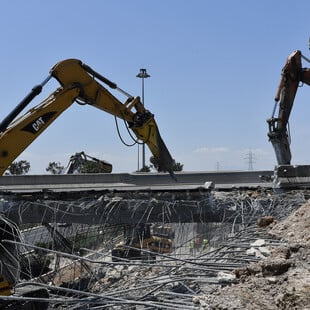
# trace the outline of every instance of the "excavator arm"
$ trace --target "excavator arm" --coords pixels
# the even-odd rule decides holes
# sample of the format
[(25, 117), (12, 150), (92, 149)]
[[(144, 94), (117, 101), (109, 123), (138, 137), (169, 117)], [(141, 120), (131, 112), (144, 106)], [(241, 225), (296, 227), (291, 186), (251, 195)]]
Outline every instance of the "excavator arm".
[[(50, 71), (50, 76), (39, 85), (34, 87), (32, 90), (16, 108), (4, 119), (0, 125), (0, 175), (2, 175), (9, 166), (53, 121), (76, 101), (80, 103), (91, 105), (126, 121), (130, 129), (133, 131), (137, 138), (147, 144), (153, 156), (159, 161), (159, 171), (168, 171), (173, 177), (173, 165), (174, 161), (161, 137), (156, 123), (153, 114), (144, 108), (139, 97), (133, 97), (121, 89), (114, 83), (102, 76), (87, 65), (76, 59), (69, 59), (57, 63)], [(40, 93), (43, 87), (51, 77), (57, 79), (61, 86), (42, 102), (21, 116), (17, 118), (20, 113), (31, 101), (36, 96)], [(106, 84), (110, 87), (119, 91), (129, 98), (123, 104), (105, 88), (102, 83)]]
[[(278, 165), (290, 165), (291, 161), (290, 140), (288, 127), (290, 114), (292, 109), (298, 87), (300, 83), (304, 83), (310, 86), (310, 69), (306, 68), (302, 68), (302, 60), (303, 54), (299, 51), (294, 51), (288, 58), (285, 65), (282, 70), (281, 78), (275, 98), (275, 103), (271, 119), (267, 120), (269, 127), (268, 137), (272, 144), (277, 158)], [(278, 115), (275, 117), (277, 106), (278, 108)]]

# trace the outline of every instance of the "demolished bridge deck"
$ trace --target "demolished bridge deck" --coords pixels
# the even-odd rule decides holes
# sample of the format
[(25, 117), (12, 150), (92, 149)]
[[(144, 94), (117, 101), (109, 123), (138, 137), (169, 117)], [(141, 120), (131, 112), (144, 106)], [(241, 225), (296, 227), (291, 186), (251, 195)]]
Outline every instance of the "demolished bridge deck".
[(180, 173), (176, 173), (176, 181), (166, 174), (155, 173), (147, 174), (96, 174), (74, 175), (28, 176), (10, 176), (0, 178), (0, 189), (2, 193), (1, 210), (7, 217), (17, 223), (31, 223), (56, 222), (98, 224), (106, 223), (112, 224), (148, 222), (219, 222), (231, 211), (227, 207), (214, 204), (214, 200), (210, 199), (212, 191), (222, 189), (229, 190), (241, 188), (270, 188), (271, 184), (262, 181), (261, 175), (271, 175), (272, 171), (251, 171), (247, 172)]

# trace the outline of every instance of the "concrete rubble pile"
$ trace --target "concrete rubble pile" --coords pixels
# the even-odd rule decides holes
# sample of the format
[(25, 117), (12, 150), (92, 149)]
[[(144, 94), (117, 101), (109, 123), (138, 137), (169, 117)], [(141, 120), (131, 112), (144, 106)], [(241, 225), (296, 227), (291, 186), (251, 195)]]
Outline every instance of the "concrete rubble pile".
[(238, 280), (237, 284), (226, 287), (204, 295), (198, 298), (200, 306), (203, 309), (296, 309), (310, 309), (310, 202), (306, 202), (297, 210), (293, 212), (285, 219), (279, 222), (272, 222), (268, 227), (267, 233), (270, 238), (275, 238), (279, 240), (279, 245), (275, 246), (269, 246), (269, 250), (270, 254), (256, 263), (251, 263), (245, 267), (234, 270), (234, 274)]
[[(300, 309), (305, 309), (310, 303), (309, 249), (310, 205), (307, 201), (310, 195), (306, 190), (278, 193), (262, 190), (240, 190), (236, 191), (213, 191), (210, 200), (218, 208), (225, 208), (229, 210), (219, 223), (173, 223), (176, 233), (175, 248), (172, 254), (158, 254), (155, 261), (141, 260), (127, 260), (112, 262), (110, 251), (114, 243), (110, 233), (109, 242), (99, 250), (84, 249), (84, 254), (66, 253), (45, 249), (47, 255), (56, 255), (59, 259), (74, 262), (75, 266), (60, 276), (51, 273), (49, 277), (40, 277), (31, 280), (32, 285), (46, 288), (49, 292), (49, 309), (85, 309), (112, 309)], [(207, 247), (202, 246), (201, 239), (208, 239)], [(195, 247), (190, 247), (191, 241), (195, 241)], [(25, 285), (25, 281), (19, 284), (20, 288)], [(78, 269), (79, 273), (72, 272)]]

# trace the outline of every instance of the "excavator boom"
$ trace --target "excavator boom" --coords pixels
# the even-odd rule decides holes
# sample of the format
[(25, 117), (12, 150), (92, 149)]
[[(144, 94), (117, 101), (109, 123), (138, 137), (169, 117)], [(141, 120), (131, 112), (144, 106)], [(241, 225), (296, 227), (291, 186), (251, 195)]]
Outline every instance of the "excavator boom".
[[(32, 92), (6, 117), (0, 125), (0, 174), (1, 176), (10, 165), (49, 125), (75, 101), (79, 103), (87, 104), (113, 115), (124, 120), (139, 140), (147, 144), (152, 154), (158, 162), (160, 171), (168, 171), (173, 177), (173, 166), (174, 162), (163, 140), (160, 135), (154, 116), (150, 111), (146, 110), (139, 97), (133, 97), (121, 89), (114, 83), (110, 81), (79, 60), (77, 59), (67, 59), (56, 64), (50, 71), (50, 76), (41, 84), (33, 88)], [(55, 91), (44, 101), (21, 116), (17, 117), (22, 110), (28, 105), (33, 98), (41, 92), (42, 88), (52, 76), (57, 79), (61, 86)], [(102, 84), (103, 83), (127, 96), (127, 100), (123, 103), (110, 93)]]
[[(302, 68), (302, 55), (300, 51), (294, 51), (288, 58), (285, 65), (282, 70), (281, 78), (275, 98), (275, 104), (271, 118), (267, 120), (269, 127), (268, 137), (272, 144), (277, 158), (278, 165), (290, 165), (291, 161), (290, 140), (288, 128), (289, 119), (295, 98), (298, 87), (300, 82), (310, 85), (310, 71), (306, 68)], [(278, 114), (275, 118), (276, 109), (278, 105)]]
[[(291, 165), (291, 157), (289, 127), (289, 119), (293, 106), (296, 94), (300, 83), (310, 85), (310, 69), (302, 67), (302, 59), (310, 61), (298, 50), (290, 54), (282, 70), (282, 74), (278, 89), (275, 98), (275, 104), (271, 118), (267, 120), (269, 127), (268, 137), (272, 144), (276, 155), (278, 165), (275, 165), (273, 182), (274, 182), (276, 188), (303, 188), (310, 187), (310, 165)], [(275, 115), (278, 107), (278, 114), (276, 117)]]

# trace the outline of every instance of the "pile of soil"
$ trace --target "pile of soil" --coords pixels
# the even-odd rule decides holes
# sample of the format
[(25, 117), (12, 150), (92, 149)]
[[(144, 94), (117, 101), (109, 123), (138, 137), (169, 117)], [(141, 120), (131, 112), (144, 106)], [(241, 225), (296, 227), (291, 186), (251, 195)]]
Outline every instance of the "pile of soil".
[(251, 264), (244, 268), (235, 270), (235, 276), (240, 280), (239, 283), (235, 284), (219, 289), (212, 293), (201, 296), (195, 301), (201, 309), (288, 309), (310, 309), (310, 202), (308, 201), (284, 220), (278, 223), (271, 221), (268, 222), (269, 234), (273, 237), (279, 239), (283, 245), (270, 248), (271, 254), (270, 256), (256, 263)]

